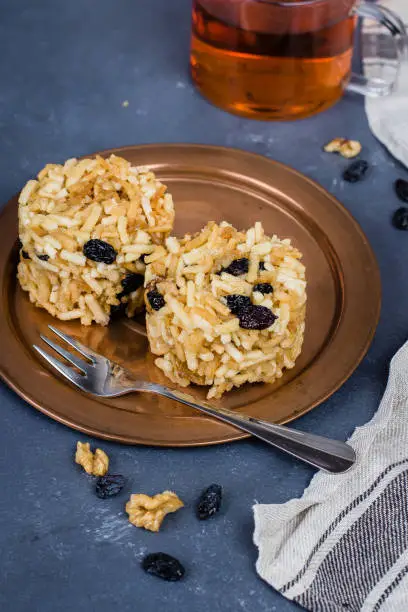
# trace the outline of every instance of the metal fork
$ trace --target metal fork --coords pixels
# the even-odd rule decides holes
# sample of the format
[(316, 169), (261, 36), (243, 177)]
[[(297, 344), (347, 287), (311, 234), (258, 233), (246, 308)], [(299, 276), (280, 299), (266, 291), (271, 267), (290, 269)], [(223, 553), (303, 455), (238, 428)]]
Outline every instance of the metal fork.
[(86, 359), (82, 359), (49, 338), (41, 335), (41, 339), (60, 356), (78, 369), (80, 373), (35, 344), (34, 349), (55, 369), (73, 384), (86, 393), (101, 397), (114, 397), (133, 392), (143, 392), (154, 393), (182, 403), (249, 433), (269, 444), (280, 449), (313, 466), (331, 473), (341, 473), (351, 468), (356, 460), (355, 452), (348, 444), (319, 436), (294, 430), (220, 407), (215, 407), (204, 401), (198, 403), (194, 397), (180, 390), (170, 389), (162, 385), (135, 379), (132, 373), (99, 354), (86, 347), (70, 336), (49, 325), (50, 330), (61, 340)]

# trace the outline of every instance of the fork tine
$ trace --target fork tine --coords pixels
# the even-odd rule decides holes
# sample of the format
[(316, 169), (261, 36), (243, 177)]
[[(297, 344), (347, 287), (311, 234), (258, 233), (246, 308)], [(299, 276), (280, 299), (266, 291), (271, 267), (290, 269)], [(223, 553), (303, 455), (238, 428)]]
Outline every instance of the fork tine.
[[(40, 335), (41, 339), (57, 353), (73, 365), (80, 369), (86, 375), (86, 363), (82, 360), (63, 348), (59, 345), (55, 343), (50, 339), (41, 334)], [(88, 364), (88, 367), (94, 367), (90, 364)]]
[(83, 384), (81, 382), (82, 376), (74, 371), (69, 367), (65, 365), (38, 346), (33, 344), (33, 347), (43, 358), (47, 362), (72, 383), (80, 388), (83, 388)]
[(99, 356), (90, 349), (86, 347), (78, 341), (51, 325), (48, 325), (48, 328), (61, 339), (76, 350), (86, 358), (94, 362), (94, 358)]

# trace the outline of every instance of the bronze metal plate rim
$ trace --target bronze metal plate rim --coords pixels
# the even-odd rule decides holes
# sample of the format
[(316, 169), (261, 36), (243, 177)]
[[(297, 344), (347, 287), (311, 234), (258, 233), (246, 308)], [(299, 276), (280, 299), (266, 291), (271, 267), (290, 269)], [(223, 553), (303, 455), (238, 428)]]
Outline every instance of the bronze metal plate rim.
[[(113, 153), (124, 156), (134, 163), (152, 166), (161, 178), (168, 179), (170, 191), (174, 194), (181, 232), (195, 230), (206, 222), (206, 207), (210, 206), (208, 214), (221, 215), (240, 227), (248, 226), (259, 219), (281, 237), (289, 236), (305, 255), (309, 287), (308, 321), (314, 328), (307, 334), (301, 363), (277, 386), (259, 385), (224, 396), (228, 406), (283, 424), (303, 415), (330, 397), (351, 375), (364, 357), (372, 341), (380, 316), (381, 292), (380, 275), (373, 251), (359, 225), (345, 208), (319, 185), (292, 168), (253, 153), (222, 147), (187, 144), (148, 144), (113, 149), (99, 152), (103, 157)], [(120, 409), (115, 405), (85, 395), (53, 375), (31, 351), (31, 343), (52, 319), (32, 306), (16, 284), (14, 252), (17, 238), (17, 195), (0, 212), (0, 281), (3, 315), (0, 319), (0, 335), (3, 345), (0, 354), (0, 377), (21, 397), (32, 406), (53, 419), (81, 432), (104, 439), (129, 444), (168, 447), (208, 446), (248, 438), (248, 434), (191, 411), (175, 410), (174, 404), (160, 406), (156, 415), (153, 403), (143, 412), (132, 412), (132, 407), (122, 412), (124, 421), (129, 418), (129, 432), (119, 427)], [(138, 395), (139, 406), (143, 406), (148, 396)], [(321, 331), (315, 321), (321, 321), (327, 327)], [(149, 374), (158, 372), (149, 365)], [(320, 275), (313, 276), (315, 266)], [(321, 380), (323, 371), (328, 382)], [(336, 352), (339, 363), (333, 358)]]

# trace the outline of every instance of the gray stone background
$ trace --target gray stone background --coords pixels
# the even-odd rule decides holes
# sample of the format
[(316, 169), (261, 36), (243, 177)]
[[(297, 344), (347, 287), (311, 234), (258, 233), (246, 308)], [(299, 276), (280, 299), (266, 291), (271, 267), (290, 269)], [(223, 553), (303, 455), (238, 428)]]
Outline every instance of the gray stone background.
[[(408, 173), (377, 143), (368, 130), (362, 99), (348, 95), (328, 112), (298, 123), (260, 123), (233, 117), (207, 104), (193, 88), (187, 75), (191, 0), (0, 0), (0, 202), (5, 202), (46, 163), (110, 147), (151, 142), (187, 142), (226, 145), (259, 153), (293, 166), (320, 183), (343, 202), (361, 224), (378, 256), (383, 285), (383, 312), (377, 334), (368, 355), (350, 380), (329, 401), (295, 423), (295, 427), (343, 439), (373, 415), (385, 385), (390, 357), (406, 338), (408, 327), (408, 235), (391, 227), (390, 216), (399, 204), (391, 186), (397, 177), (408, 178)], [(120, 497), (104, 502), (94, 497), (90, 481), (73, 465), (72, 456), (78, 434), (34, 411), (0, 382), (0, 609), (5, 612), (126, 611), (285, 611), (297, 609), (260, 580), (255, 573), (256, 550), (252, 542), (253, 523), (251, 507), (255, 501), (278, 504), (301, 494), (314, 472), (307, 467), (254, 441), (201, 449), (169, 450), (102, 444), (112, 458), (112, 469), (129, 476), (128, 488)], [(130, 491), (156, 492), (173, 487), (190, 506), (201, 489), (213, 481), (225, 485), (225, 501), (221, 515), (206, 523), (199, 523), (189, 508), (167, 518), (164, 530), (157, 536), (128, 525), (122, 506)], [(374, 166), (369, 180), (351, 186), (339, 180), (344, 163), (339, 157), (321, 154), (321, 145), (336, 135), (356, 138), (364, 144), (365, 158)], [(176, 555), (186, 565), (186, 580), (172, 585), (147, 576), (138, 567), (143, 554), (160, 550)]]

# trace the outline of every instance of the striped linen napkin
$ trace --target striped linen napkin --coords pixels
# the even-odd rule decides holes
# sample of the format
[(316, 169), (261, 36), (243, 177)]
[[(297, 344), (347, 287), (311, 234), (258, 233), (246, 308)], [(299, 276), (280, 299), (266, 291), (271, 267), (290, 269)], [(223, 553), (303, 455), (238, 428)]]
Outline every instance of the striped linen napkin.
[[(366, 98), (365, 103), (366, 112), (371, 131), (386, 147), (395, 158), (408, 167), (408, 58), (402, 64), (397, 81), (397, 85), (393, 94), (389, 96), (376, 98)], [(362, 34), (362, 53), (365, 58), (363, 64), (365, 75), (375, 77), (379, 76), (394, 82), (396, 75), (396, 62), (395, 46), (390, 33), (376, 23), (365, 19)], [(408, 28), (408, 0), (381, 0), (379, 4), (397, 13)], [(375, 58), (379, 50), (386, 60), (380, 62)]]
[(280, 505), (254, 505), (255, 530), (254, 541), (259, 550), (257, 569), (260, 576), (283, 595), (309, 610), (323, 612), (408, 612), (408, 342), (392, 359), (387, 388), (377, 413), (370, 422), (356, 429), (349, 442), (358, 453), (358, 461), (350, 471), (341, 475), (330, 475), (319, 472), (301, 497)]

